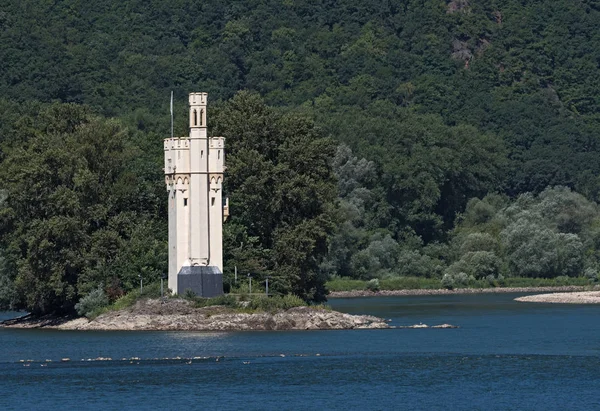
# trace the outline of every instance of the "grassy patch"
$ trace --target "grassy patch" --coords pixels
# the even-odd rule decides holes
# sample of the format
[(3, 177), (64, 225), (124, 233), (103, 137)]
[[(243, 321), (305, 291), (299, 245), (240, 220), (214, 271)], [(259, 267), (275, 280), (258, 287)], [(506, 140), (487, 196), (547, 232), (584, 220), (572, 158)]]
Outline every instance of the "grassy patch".
[(393, 278), (382, 280), (380, 280), (380, 289), (385, 290), (417, 289), (437, 289), (441, 287), (440, 279), (425, 278), (417, 277), (399, 277), (397, 278)]
[[(143, 294), (137, 288), (122, 296), (109, 305), (95, 310), (90, 314), (85, 317), (93, 319), (104, 313), (111, 311), (119, 311), (133, 306), (138, 300), (147, 298), (152, 299), (156, 299), (161, 297), (160, 283), (151, 283), (143, 288)], [(167, 294), (167, 290), (165, 288), (165, 295)]]
[[(438, 289), (442, 287), (439, 279), (424, 278), (418, 277), (398, 277), (396, 278), (392, 278), (379, 280), (379, 289), (382, 290), (420, 289)], [(326, 287), (331, 291), (344, 291), (367, 290), (369, 287), (369, 281), (351, 279), (344, 277), (340, 277), (331, 280), (326, 283)]]
[[(568, 277), (564, 276), (555, 278), (535, 278), (509, 277), (497, 282), (493, 284), (486, 280), (475, 280), (462, 287), (478, 289), (482, 288), (505, 287), (545, 287), (568, 286), (585, 286), (590, 285), (590, 279), (583, 277)], [(399, 277), (379, 280), (379, 290), (435, 289), (439, 289), (443, 288), (440, 279), (413, 277)], [(325, 284), (330, 291), (357, 291), (369, 289), (369, 281), (358, 280), (342, 277), (330, 280)]]
[[(274, 312), (286, 310), (295, 307), (308, 305), (305, 301), (294, 295), (273, 296), (269, 297), (262, 295), (252, 295), (244, 294), (240, 295), (228, 294), (212, 298), (202, 298), (191, 294), (187, 294), (179, 298), (185, 298), (193, 303), (194, 308), (200, 308), (212, 306), (222, 306), (230, 308), (232, 311), (243, 312)], [(88, 318), (92, 319), (106, 312), (122, 310), (133, 306), (139, 300), (149, 298), (155, 299), (160, 298), (160, 284), (156, 290), (151, 284), (148, 288), (144, 288), (144, 293), (140, 295), (139, 289), (134, 290), (121, 297), (112, 304), (94, 311)], [(330, 309), (325, 306), (318, 306), (319, 308)]]
[(504, 278), (503, 287), (541, 287), (564, 286), (585, 286), (590, 285), (589, 279), (582, 277), (567, 277), (545, 278), (530, 278), (514, 277)]
[(367, 286), (367, 281), (360, 280), (356, 280), (345, 277), (339, 277), (331, 280), (326, 283), (326, 286), (329, 291), (345, 291), (366, 290)]
[(224, 295), (212, 298), (203, 298), (195, 297), (192, 299), (195, 308), (200, 308), (210, 306), (224, 306), (233, 308), (237, 308), (238, 304), (238, 301), (236, 297), (229, 294)]
[(264, 295), (235, 295), (229, 294), (213, 298), (193, 298), (195, 308), (219, 305), (228, 307), (236, 311), (249, 313), (256, 312), (268, 312), (272, 313), (300, 306), (307, 306), (306, 302), (294, 295), (274, 296), (268, 297)]

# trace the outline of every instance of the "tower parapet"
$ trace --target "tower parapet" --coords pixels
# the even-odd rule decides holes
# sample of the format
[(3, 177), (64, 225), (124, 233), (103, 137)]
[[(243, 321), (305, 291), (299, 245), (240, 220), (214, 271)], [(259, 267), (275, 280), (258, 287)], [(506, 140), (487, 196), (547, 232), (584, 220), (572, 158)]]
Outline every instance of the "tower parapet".
[(190, 136), (164, 139), (165, 163), (165, 181), (169, 195), (169, 286), (174, 292), (181, 294), (189, 288), (198, 295), (208, 297), (222, 294), (222, 271), (223, 267), (222, 234), (222, 225), (228, 214), (228, 202), (223, 203), (222, 188), (223, 176), (225, 168), (225, 139), (221, 137), (207, 137), (207, 93), (189, 93), (189, 116)]

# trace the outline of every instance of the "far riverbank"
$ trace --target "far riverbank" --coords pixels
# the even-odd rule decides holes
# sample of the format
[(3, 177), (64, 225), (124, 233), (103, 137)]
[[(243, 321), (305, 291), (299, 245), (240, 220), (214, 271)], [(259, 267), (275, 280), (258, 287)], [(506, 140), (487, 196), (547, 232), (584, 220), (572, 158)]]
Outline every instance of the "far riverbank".
[(518, 293), (546, 293), (569, 292), (579, 292), (589, 290), (589, 286), (553, 286), (551, 287), (506, 287), (484, 288), (459, 288), (450, 290), (448, 289), (420, 289), (388, 290), (373, 291), (365, 290), (341, 291), (331, 291), (327, 298), (345, 298), (368, 297), (408, 296), (439, 295), (470, 294)]

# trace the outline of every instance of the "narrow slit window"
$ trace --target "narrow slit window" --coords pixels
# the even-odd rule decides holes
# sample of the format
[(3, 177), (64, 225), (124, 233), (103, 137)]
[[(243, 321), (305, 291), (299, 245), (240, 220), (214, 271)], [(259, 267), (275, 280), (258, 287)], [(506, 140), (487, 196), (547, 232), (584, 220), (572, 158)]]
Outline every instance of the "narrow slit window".
[(182, 199), (185, 200), (183, 202), (184, 206), (187, 206), (188, 204), (188, 199), (186, 198)]
[(197, 116), (197, 112), (194, 108), (193, 113), (193, 125), (196, 126), (197, 126), (198, 121)]
[(211, 200), (211, 206), (214, 206), (215, 202), (215, 197), (212, 197)]
[(201, 150), (201, 158), (203, 158), (203, 150)]
[(203, 126), (203, 119), (204, 111), (202, 108), (200, 111), (200, 126)]
[(218, 159), (222, 158), (221, 157), (220, 155), (221, 151), (219, 149), (218, 152)]

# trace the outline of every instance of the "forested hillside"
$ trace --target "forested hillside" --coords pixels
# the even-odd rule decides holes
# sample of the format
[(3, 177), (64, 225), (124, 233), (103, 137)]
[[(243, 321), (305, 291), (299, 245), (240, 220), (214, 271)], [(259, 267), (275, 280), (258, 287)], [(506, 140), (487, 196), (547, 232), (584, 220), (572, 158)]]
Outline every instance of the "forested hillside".
[[(165, 267), (165, 205), (161, 174), (162, 138), (169, 134), (169, 95), (174, 89), (176, 100), (176, 134), (186, 135), (186, 96), (189, 91), (208, 91), (210, 100), (209, 127), (229, 140), (227, 187), (233, 216), (226, 226), (226, 271), (235, 265), (260, 277), (272, 275), (277, 290), (297, 293), (308, 299), (322, 299), (324, 278), (345, 275), (360, 279), (414, 276), (455, 279), (509, 276), (595, 276), (599, 268), (596, 201), (600, 200), (600, 5), (599, 1), (433, 0), (311, 1), (307, 0), (163, 1), (6, 0), (0, 10), (0, 123), (2, 208), (0, 212), (0, 301), (40, 311), (69, 310), (78, 299), (102, 283), (114, 296), (131, 288), (139, 273), (156, 280)], [(554, 262), (525, 270), (519, 265), (520, 241), (528, 247), (557, 250)], [(561, 209), (580, 229), (548, 217), (544, 203), (568, 204)], [(546, 234), (527, 243), (517, 231), (518, 220), (533, 234), (542, 229)], [(259, 199), (248, 195), (255, 187), (269, 187)]]

